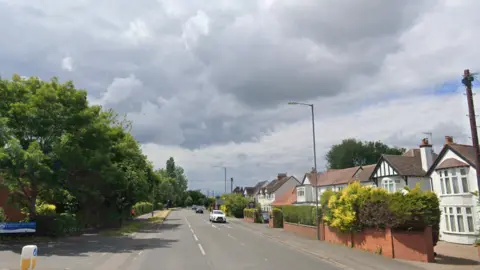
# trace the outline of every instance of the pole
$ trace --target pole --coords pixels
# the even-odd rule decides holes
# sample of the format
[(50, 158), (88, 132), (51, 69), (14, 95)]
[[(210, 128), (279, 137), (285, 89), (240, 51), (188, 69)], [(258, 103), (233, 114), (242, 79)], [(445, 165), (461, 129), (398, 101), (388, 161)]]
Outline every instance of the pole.
[(233, 193), (233, 177), (231, 177), (231, 193)]
[(472, 144), (474, 149), (475, 159), (475, 163), (477, 174), (476, 172), (477, 181), (477, 185), (480, 189), (480, 173), (477, 172), (480, 170), (480, 153), (478, 135), (477, 128), (475, 111), (473, 97), (472, 88), (472, 84), (474, 77), (470, 73), (469, 68), (464, 71), (464, 77), (462, 82), (466, 87), (466, 93), (468, 105), (470, 123), (471, 131)]
[(315, 180), (315, 192), (316, 212), (316, 222), (317, 240), (320, 240), (319, 222), (318, 209), (319, 205), (318, 204), (318, 195), (317, 170), (316, 151), (315, 126), (314, 109), (314, 105), (312, 104), (309, 106), (311, 107), (312, 121), (312, 125), (313, 145), (313, 156), (314, 160)]
[(224, 168), (224, 175), (225, 189), (225, 193), (227, 193), (227, 175), (226, 177), (227, 174), (227, 170), (225, 166)]

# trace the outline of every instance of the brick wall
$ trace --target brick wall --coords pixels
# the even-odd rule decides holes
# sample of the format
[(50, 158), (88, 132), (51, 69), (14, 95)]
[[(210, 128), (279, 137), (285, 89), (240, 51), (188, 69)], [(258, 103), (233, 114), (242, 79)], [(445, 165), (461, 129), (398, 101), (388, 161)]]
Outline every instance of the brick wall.
[(274, 220), (272, 216), (269, 220), (269, 228), (274, 228)]
[(283, 224), (284, 231), (289, 232), (291, 232), (305, 237), (313, 239), (317, 239), (317, 234), (316, 227), (314, 226), (310, 226), (292, 223), (289, 223), (284, 221)]
[(20, 210), (14, 207), (7, 204), (9, 193), (8, 189), (0, 186), (0, 207), (2, 207), (8, 220), (14, 222), (23, 220), (25, 217), (21, 212)]
[(340, 232), (323, 224), (320, 227), (322, 239), (331, 243), (342, 244), (351, 247), (366, 250), (372, 252), (378, 253), (386, 257), (425, 262), (434, 262), (433, 249), (432, 227), (428, 227), (422, 232), (393, 231), (388, 228), (384, 230), (366, 229), (361, 232), (347, 233)]
[(252, 223), (254, 223), (254, 218), (246, 217), (244, 217), (244, 221)]

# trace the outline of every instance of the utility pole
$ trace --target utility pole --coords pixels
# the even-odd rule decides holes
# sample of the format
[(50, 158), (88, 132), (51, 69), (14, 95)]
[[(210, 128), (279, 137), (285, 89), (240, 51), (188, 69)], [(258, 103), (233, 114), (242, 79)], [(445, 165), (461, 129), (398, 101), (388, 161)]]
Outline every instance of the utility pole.
[(233, 193), (233, 178), (232, 176), (230, 180), (231, 182), (231, 193)]
[(468, 105), (470, 123), (471, 131), (472, 144), (474, 149), (476, 171), (477, 185), (480, 190), (480, 172), (479, 174), (480, 166), (480, 153), (478, 135), (477, 128), (475, 111), (473, 98), (472, 87), (472, 82), (474, 81), (474, 77), (470, 73), (469, 69), (464, 70), (464, 75), (462, 81), (466, 88), (466, 93)]
[(227, 170), (225, 166), (224, 169), (224, 175), (225, 189), (225, 193), (227, 193)]

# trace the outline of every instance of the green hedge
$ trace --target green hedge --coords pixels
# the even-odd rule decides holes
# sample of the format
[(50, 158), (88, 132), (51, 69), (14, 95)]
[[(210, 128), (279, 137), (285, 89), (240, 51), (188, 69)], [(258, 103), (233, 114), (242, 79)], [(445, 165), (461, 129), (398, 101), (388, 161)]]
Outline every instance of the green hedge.
[(255, 223), (262, 223), (262, 219), (260, 215), (260, 213), (257, 209), (253, 208), (245, 208), (243, 212), (244, 216), (244, 217), (253, 218)]
[(139, 202), (132, 206), (132, 208), (135, 212), (135, 216), (143, 215), (144, 214), (150, 213), (154, 210), (153, 209), (152, 203), (148, 202)]
[[(316, 210), (316, 206), (302, 206), (288, 205), (281, 207), (283, 213), (283, 217), (285, 222), (295, 223), (304, 225), (315, 226), (316, 224), (316, 216), (315, 212)], [(321, 216), (321, 209), (319, 208), (318, 216)]]
[(273, 227), (276, 228), (283, 228), (283, 213), (281, 209), (279, 208), (274, 208), (272, 209), (271, 218), (273, 218)]
[(426, 226), (431, 226), (434, 231), (438, 232), (440, 220), (440, 215), (439, 200), (435, 193), (427, 191), (421, 191), (419, 185), (404, 195), (402, 192), (390, 193), (380, 188), (363, 186), (356, 182), (351, 184), (346, 188), (339, 192), (332, 192), (322, 194), (323, 220), (330, 226), (338, 229), (342, 231), (359, 231), (365, 228), (389, 228), (405, 230), (423, 230)]
[(56, 237), (61, 236), (71, 235), (79, 233), (83, 229), (79, 225), (76, 218), (75, 214), (61, 213), (63, 214), (47, 215), (37, 215), (36, 220), (37, 224), (36, 233), (37, 235), (46, 236), (52, 236)]

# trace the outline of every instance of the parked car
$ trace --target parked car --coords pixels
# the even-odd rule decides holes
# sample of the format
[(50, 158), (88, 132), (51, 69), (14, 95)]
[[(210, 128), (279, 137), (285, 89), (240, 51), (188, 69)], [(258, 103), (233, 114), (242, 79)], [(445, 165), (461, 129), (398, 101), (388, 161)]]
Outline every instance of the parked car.
[(264, 223), (269, 223), (269, 221), (270, 217), (268, 213), (264, 212), (262, 214), (262, 218)]
[(213, 210), (210, 214), (210, 221), (213, 222), (221, 222), (226, 223), (226, 216), (224, 212), (219, 210)]
[(197, 207), (195, 211), (196, 213), (200, 213), (203, 214), (204, 212), (204, 208), (202, 207)]

